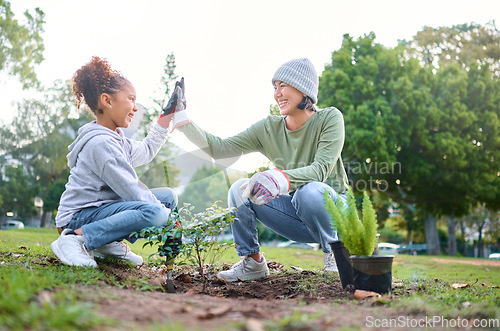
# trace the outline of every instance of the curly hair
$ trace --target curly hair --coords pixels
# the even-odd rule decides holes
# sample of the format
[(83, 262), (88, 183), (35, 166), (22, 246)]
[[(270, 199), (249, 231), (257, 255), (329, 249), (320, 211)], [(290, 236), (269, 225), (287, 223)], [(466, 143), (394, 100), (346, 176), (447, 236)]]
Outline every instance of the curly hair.
[(112, 70), (110, 65), (107, 60), (94, 56), (93, 56), (91, 61), (76, 71), (72, 78), (72, 85), (71, 87), (78, 109), (83, 102), (88, 106), (94, 115), (104, 112), (99, 107), (99, 99), (102, 93), (114, 94), (119, 91), (130, 82), (117, 71)]

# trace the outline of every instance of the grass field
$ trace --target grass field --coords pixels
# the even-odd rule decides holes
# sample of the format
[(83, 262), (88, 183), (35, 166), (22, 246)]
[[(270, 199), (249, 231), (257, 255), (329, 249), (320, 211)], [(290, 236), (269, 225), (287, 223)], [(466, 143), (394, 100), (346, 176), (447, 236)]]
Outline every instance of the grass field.
[[(103, 282), (114, 284), (118, 287), (127, 286), (119, 279), (113, 279), (101, 269), (73, 268), (56, 263), (46, 263), (55, 258), (49, 246), (58, 236), (55, 230), (25, 228), (27, 229), (0, 231), (0, 329), (25, 330), (94, 329), (98, 326), (113, 326), (117, 322), (100, 315), (84, 296), (75, 294), (74, 288), (83, 286), (96, 287)], [(420, 256), (398, 255), (394, 259), (393, 273), (398, 289), (392, 299), (386, 305), (409, 314), (438, 315), (450, 318), (459, 317), (500, 319), (500, 264), (484, 259), (459, 258), (442, 256)], [(263, 247), (267, 259), (281, 263), (287, 268), (294, 266), (309, 270), (323, 268), (323, 253), (319, 251), (285, 248)], [(143, 247), (144, 240), (131, 245), (133, 251), (146, 258), (155, 252), (155, 248)], [(221, 262), (232, 263), (238, 261), (234, 249), (225, 253)], [(151, 289), (143, 279), (135, 279), (132, 287), (138, 290), (147, 290)], [(453, 289), (453, 283), (466, 284), (465, 288)]]

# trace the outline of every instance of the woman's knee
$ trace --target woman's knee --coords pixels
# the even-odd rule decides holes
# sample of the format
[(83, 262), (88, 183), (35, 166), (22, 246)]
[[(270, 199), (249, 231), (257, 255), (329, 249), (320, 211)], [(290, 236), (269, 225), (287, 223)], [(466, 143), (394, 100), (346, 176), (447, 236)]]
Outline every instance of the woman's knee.
[(332, 198), (336, 199), (336, 193), (331, 187), (324, 183), (320, 182), (311, 182), (300, 187), (295, 193), (293, 197), (292, 202), (296, 207), (306, 208), (310, 210), (316, 210), (319, 208), (324, 208), (324, 194), (326, 189)]
[(228, 193), (228, 206), (231, 207), (237, 208), (238, 207), (244, 203), (244, 199), (242, 197), (243, 190), (241, 188), (242, 185), (248, 181), (248, 179), (244, 178), (238, 180), (232, 184)]

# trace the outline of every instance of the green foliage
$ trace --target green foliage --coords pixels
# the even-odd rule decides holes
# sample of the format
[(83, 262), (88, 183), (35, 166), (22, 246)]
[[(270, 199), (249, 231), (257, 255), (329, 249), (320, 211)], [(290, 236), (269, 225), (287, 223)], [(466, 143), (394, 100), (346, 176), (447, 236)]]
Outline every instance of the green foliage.
[(140, 126), (142, 129), (142, 133), (145, 137), (147, 134), (147, 130), (152, 122), (156, 120), (160, 115), (163, 109), (166, 105), (170, 97), (170, 93), (175, 83), (179, 76), (175, 73), (176, 66), (174, 53), (170, 53), (166, 58), (164, 68), (163, 67), (164, 72), (161, 78), (161, 83), (162, 85), (157, 97), (153, 98), (155, 105), (152, 109), (148, 109), (145, 113), (141, 121)]
[(376, 235), (378, 226), (375, 212), (371, 201), (365, 190), (362, 206), (362, 220), (360, 220), (353, 191), (350, 187), (347, 193), (347, 206), (339, 199), (335, 202), (329, 195), (327, 190), (325, 190), (324, 197), (325, 206), (331, 218), (332, 226), (337, 229), (341, 240), (344, 244), (351, 254), (359, 256), (370, 256), (372, 255), (377, 243)]
[(40, 85), (35, 73), (34, 67), (43, 61), (43, 55), (44, 47), (42, 38), (44, 19), (45, 14), (38, 8), (36, 8), (34, 14), (27, 11), (23, 14), (26, 21), (24, 25), (19, 23), (11, 9), (10, 1), (0, 0), (0, 31), (0, 71), (5, 71), (10, 75), (17, 76), (22, 83), (24, 88)]
[(78, 293), (78, 288), (82, 286), (97, 286), (106, 280), (107, 276), (97, 269), (68, 267), (53, 262), (53, 256), (48, 244), (57, 238), (57, 231), (44, 229), (24, 229), (18, 230), (0, 231), (0, 294), (0, 326), (9, 330), (68, 330), (72, 329), (91, 330), (98, 326), (113, 325), (110, 319), (100, 316), (93, 303), (83, 299)]
[[(485, 202), (490, 209), (500, 209), (500, 175), (497, 164), (500, 157), (500, 136), (496, 134), (500, 129), (500, 117), (498, 111), (500, 103), (499, 47), (500, 35), (493, 23), (483, 27), (474, 24), (443, 28), (426, 28), (409, 42), (401, 42), (397, 47), (390, 49), (378, 44), (373, 33), (355, 39), (345, 34), (340, 50), (332, 52), (331, 63), (326, 66), (320, 78), (319, 91), (320, 107), (337, 106), (344, 115), (347, 139), (344, 146), (343, 154), (351, 186), (355, 191), (378, 190), (387, 198), (398, 204), (403, 217), (408, 223), (409, 240), (416, 227), (414, 221), (421, 222), (423, 215), (442, 216), (463, 216), (477, 203)], [(438, 247), (435, 225), (429, 220), (427, 230), (429, 247)]]
[(65, 189), (65, 187), (66, 181), (62, 180), (58, 180), (48, 186), (44, 200), (44, 210), (52, 212), (56, 211), (59, 205), (60, 198)]
[[(178, 184), (178, 177), (180, 173), (180, 169), (176, 167), (173, 159), (175, 156), (174, 148), (168, 139), (167, 140), (154, 159), (149, 163), (135, 169), (138, 174), (141, 181), (149, 188), (166, 187), (176, 187)], [(174, 54), (172, 53), (166, 57), (166, 62), (164, 68), (164, 73), (161, 78), (161, 90), (158, 97), (152, 98), (155, 106), (149, 109), (145, 109), (143, 116), (139, 125), (139, 136), (147, 137), (151, 124), (155, 122), (159, 117), (170, 96), (170, 92), (179, 76), (175, 72), (176, 67)]]
[(371, 201), (366, 190), (363, 193), (363, 200), (362, 209), (364, 232), (364, 238), (366, 242), (364, 245), (367, 248), (364, 255), (370, 256), (374, 252), (369, 249), (369, 247), (375, 248), (377, 244), (377, 230), (378, 226), (376, 213), (375, 212)]
[[(160, 256), (164, 256), (171, 251), (171, 247), (162, 248), (168, 238), (177, 238), (182, 235), (183, 239), (183, 243), (181, 247), (181, 253), (185, 260), (196, 265), (201, 276), (206, 279), (204, 268), (205, 264), (213, 264), (220, 259), (225, 251), (232, 246), (226, 242), (219, 241), (224, 232), (224, 229), (230, 225), (234, 218), (230, 209), (219, 207), (216, 202), (210, 207), (199, 213), (194, 213), (194, 206), (187, 203), (177, 212), (173, 213), (172, 223), (163, 228), (147, 228), (138, 233), (142, 237), (146, 237), (147, 241), (143, 246), (152, 245), (160, 245), (159, 250)], [(180, 227), (174, 225), (175, 221), (179, 223)]]
[(75, 290), (64, 286), (55, 293), (51, 291), (59, 286), (56, 272), (49, 273), (38, 270), (34, 271), (23, 269), (8, 268), (2, 267), (0, 282), (0, 290), (2, 294), (0, 301), (0, 325), (9, 329), (55, 330), (68, 329), (91, 330), (98, 325), (109, 324), (110, 320), (98, 315), (92, 304), (80, 302)]
[(279, 108), (277, 104), (271, 104), (269, 109), (269, 113), (270, 115), (274, 115), (278, 116), (281, 115)]
[(392, 307), (415, 314), (423, 314), (429, 316), (442, 316), (447, 319), (459, 317), (465, 319), (496, 319), (497, 324), (500, 317), (497, 303), (500, 299), (500, 293), (495, 287), (474, 283), (476, 282), (469, 283), (467, 287), (459, 289), (452, 289), (451, 284), (447, 281), (440, 278), (425, 280), (421, 280), (417, 282), (412, 282), (406, 281), (402, 283), (403, 288), (413, 290), (411, 296), (402, 297), (392, 303)]
[[(145, 281), (128, 286), (123, 279), (112, 272), (107, 272), (101, 261), (98, 269), (69, 267), (54, 262), (49, 244), (59, 236), (55, 230), (27, 228), (16, 230), (0, 231), (0, 323), (5, 329), (24, 330), (122, 329), (130, 326), (127, 321), (112, 321), (99, 314), (99, 303), (103, 300), (102, 283), (118, 287), (128, 287), (130, 292), (147, 286)], [(415, 256), (399, 254), (395, 258), (392, 275), (396, 277), (392, 300), (384, 310), (400, 314), (422, 316), (441, 316), (449, 318), (500, 318), (498, 306), (500, 292), (497, 287), (500, 282), (500, 266), (471, 264), (479, 260), (470, 258)], [(287, 248), (266, 247), (266, 258), (281, 262), (287, 268), (293, 265), (306, 269), (321, 269), (323, 265), (323, 253), (319, 251)], [(287, 330), (293, 327), (301, 329), (309, 325), (321, 327), (325, 325), (315, 320), (321, 317), (312, 313), (306, 316), (298, 313), (286, 315), (280, 319), (262, 321), (267, 329)], [(302, 289), (314, 292), (318, 285), (338, 282), (338, 278), (321, 272), (313, 274), (303, 272), (304, 278), (291, 285), (291, 289)], [(141, 249), (143, 239), (130, 246), (134, 252), (144, 255), (146, 251)], [(451, 283), (468, 283), (469, 287), (456, 290), (451, 288)], [(164, 329), (158, 324), (143, 324), (146, 329)], [(234, 260), (234, 253), (226, 252), (228, 263)], [(349, 303), (339, 301), (340, 309), (351, 307)], [(175, 324), (176, 328), (165, 328), (169, 330), (184, 330), (184, 326)], [(284, 270), (284, 275), (293, 272)], [(443, 273), (443, 264), (447, 271)]]
[[(18, 111), (10, 125), (0, 127), (0, 154), (6, 153), (0, 159), (0, 165), (7, 169), (14, 162), (22, 165), (27, 179), (27, 189), (39, 188), (37, 193), (44, 201), (44, 215), (50, 216), (58, 206), (60, 194), (64, 188), (61, 182), (66, 182), (69, 172), (66, 155), (68, 151), (68, 145), (73, 141), (79, 127), (88, 121), (86, 113), (77, 110), (72, 98), (68, 82), (56, 81), (53, 86), (44, 91), (40, 99), (28, 99), (18, 104)], [(42, 226), (46, 218), (42, 217)]]
[(34, 197), (36, 196), (40, 189), (38, 185), (30, 183), (30, 177), (25, 174), (23, 170), (23, 166), (14, 165), (14, 166), (5, 167), (5, 178), (0, 178), (0, 194), (3, 198), (3, 205), (0, 206), (0, 210), (7, 211), (15, 211), (20, 219), (26, 219), (30, 217), (35, 213), (34, 206)]
[[(426, 27), (415, 35), (410, 42), (403, 42), (408, 45), (409, 55), (417, 58), (426, 65), (436, 68), (457, 63), (463, 68), (471, 68), (478, 64), (482, 66), (488, 63), (498, 62), (500, 59), (500, 46), (498, 42), (499, 32), (495, 25), (494, 20), (483, 26), (477, 23), (463, 24), (455, 25), (451, 27)], [(500, 75), (499, 66), (491, 66), (490, 70), (497, 75)]]

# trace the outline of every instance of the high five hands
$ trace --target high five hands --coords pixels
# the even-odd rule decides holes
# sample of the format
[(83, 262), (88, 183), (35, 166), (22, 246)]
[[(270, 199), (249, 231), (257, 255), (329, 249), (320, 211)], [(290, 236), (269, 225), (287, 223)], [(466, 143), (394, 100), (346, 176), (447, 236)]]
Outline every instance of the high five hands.
[(181, 80), (176, 82), (173, 92), (167, 104), (163, 109), (163, 111), (158, 120), (158, 123), (163, 127), (168, 128), (171, 120), (173, 119), (173, 127), (172, 131), (176, 128), (183, 125), (187, 124), (191, 122), (187, 117), (185, 112), (186, 106), (185, 89), (184, 78), (181, 78)]

